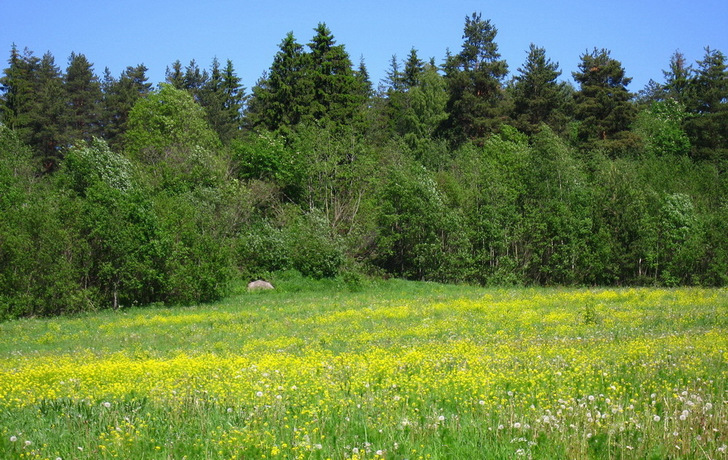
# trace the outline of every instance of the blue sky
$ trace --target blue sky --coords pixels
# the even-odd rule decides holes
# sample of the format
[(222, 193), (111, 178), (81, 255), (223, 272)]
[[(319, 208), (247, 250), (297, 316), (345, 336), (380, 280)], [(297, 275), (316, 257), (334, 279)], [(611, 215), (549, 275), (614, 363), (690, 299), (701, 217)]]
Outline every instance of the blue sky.
[(441, 64), (448, 47), (454, 52), (460, 51), (465, 17), (477, 10), (498, 29), (497, 43), (513, 74), (523, 63), (530, 43), (544, 47), (549, 58), (560, 63), (563, 79), (571, 80), (571, 72), (577, 70), (580, 55), (596, 47), (609, 49), (615, 59), (620, 60), (633, 81), (628, 89), (637, 92), (651, 79), (660, 80), (672, 54), (678, 48), (692, 62), (702, 58), (705, 45), (728, 53), (728, 0), (679, 1), (675, 0), (551, 1), (434, 1), (343, 1), (339, 0), (291, 1), (176, 0), (172, 1), (0, 0), (3, 18), (0, 30), (0, 51), (5, 69), (11, 45), (30, 49), (38, 56), (49, 50), (64, 70), (71, 52), (86, 54), (100, 77), (107, 66), (116, 77), (128, 65), (146, 64), (150, 81), (156, 84), (164, 79), (165, 68), (178, 58), (185, 65), (193, 58), (205, 69), (215, 56), (222, 62), (230, 58), (248, 90), (269, 67), (283, 37), (290, 31), (304, 44), (310, 41), (319, 22), (326, 22), (338, 43), (343, 44), (356, 65), (363, 56), (375, 86), (384, 77), (392, 54), (403, 60), (413, 46), (423, 59), (435, 58)]

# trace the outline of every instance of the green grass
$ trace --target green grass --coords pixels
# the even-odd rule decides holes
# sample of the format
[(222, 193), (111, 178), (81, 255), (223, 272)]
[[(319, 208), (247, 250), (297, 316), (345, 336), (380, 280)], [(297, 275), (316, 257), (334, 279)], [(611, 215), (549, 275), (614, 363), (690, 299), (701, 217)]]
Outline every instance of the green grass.
[(361, 282), (339, 280), (313, 281), (288, 273), (275, 277), (276, 291), (247, 293), (241, 285), (236, 295), (213, 305), (137, 308), (49, 319), (25, 319), (0, 323), (0, 458), (189, 458), (397, 458), (728, 458), (728, 292), (724, 290), (683, 289), (492, 289), (399, 281)]

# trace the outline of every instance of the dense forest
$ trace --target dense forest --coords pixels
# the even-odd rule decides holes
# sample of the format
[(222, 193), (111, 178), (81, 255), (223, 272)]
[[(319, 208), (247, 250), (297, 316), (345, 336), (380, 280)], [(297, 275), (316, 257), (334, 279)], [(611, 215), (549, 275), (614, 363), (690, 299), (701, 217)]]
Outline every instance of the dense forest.
[(543, 48), (531, 44), (526, 60), (513, 72), (498, 52), (496, 26), (476, 13), (465, 18), (462, 48), (440, 60), (421, 58), (414, 47), (404, 60), (393, 55), (386, 78), (375, 89), (363, 61), (356, 66), (325, 24), (318, 24), (309, 43), (301, 44), (291, 32), (283, 38), (268, 70), (248, 92), (232, 63), (214, 60), (208, 68), (176, 61), (167, 67), (166, 81), (155, 87), (147, 79), (145, 65), (129, 66), (117, 77), (106, 70), (100, 78), (84, 55), (72, 53), (64, 71), (49, 52), (41, 57), (13, 45), (0, 82), (0, 318), (53, 314), (154, 303), (187, 303), (217, 299), (229, 292), (231, 282), (293, 269), (309, 277), (337, 277), (352, 284), (365, 277), (390, 276), (458, 283), (536, 285), (724, 285), (728, 284), (728, 75), (724, 53), (707, 47), (703, 59), (691, 64), (676, 51), (658, 78), (637, 94), (630, 92), (628, 72), (609, 50), (596, 48), (582, 54), (571, 85)]

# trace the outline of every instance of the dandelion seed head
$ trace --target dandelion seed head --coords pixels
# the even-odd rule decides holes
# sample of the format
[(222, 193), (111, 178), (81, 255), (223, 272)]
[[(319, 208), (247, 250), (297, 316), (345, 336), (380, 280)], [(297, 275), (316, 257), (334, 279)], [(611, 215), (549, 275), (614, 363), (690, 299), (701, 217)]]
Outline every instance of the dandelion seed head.
[(660, 422), (661, 418), (659, 415), (655, 415), (653, 418), (653, 421), (656, 422)]
[(9, 442), (15, 442), (17, 441), (17, 437), (15, 436), (10, 436), (9, 440), (11, 441)]

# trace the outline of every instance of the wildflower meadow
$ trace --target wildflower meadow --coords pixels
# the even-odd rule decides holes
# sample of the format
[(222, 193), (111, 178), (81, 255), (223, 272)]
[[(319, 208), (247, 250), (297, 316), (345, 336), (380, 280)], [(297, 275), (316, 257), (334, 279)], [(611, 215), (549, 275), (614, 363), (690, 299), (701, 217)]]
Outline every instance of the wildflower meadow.
[(0, 457), (11, 459), (397, 459), (542, 458), (547, 459), (728, 458), (728, 290), (711, 289), (487, 289), (390, 280), (369, 285), (356, 292), (328, 287), (322, 291), (242, 293), (221, 303), (183, 308), (135, 308), (50, 319), (21, 319), (0, 324)]

